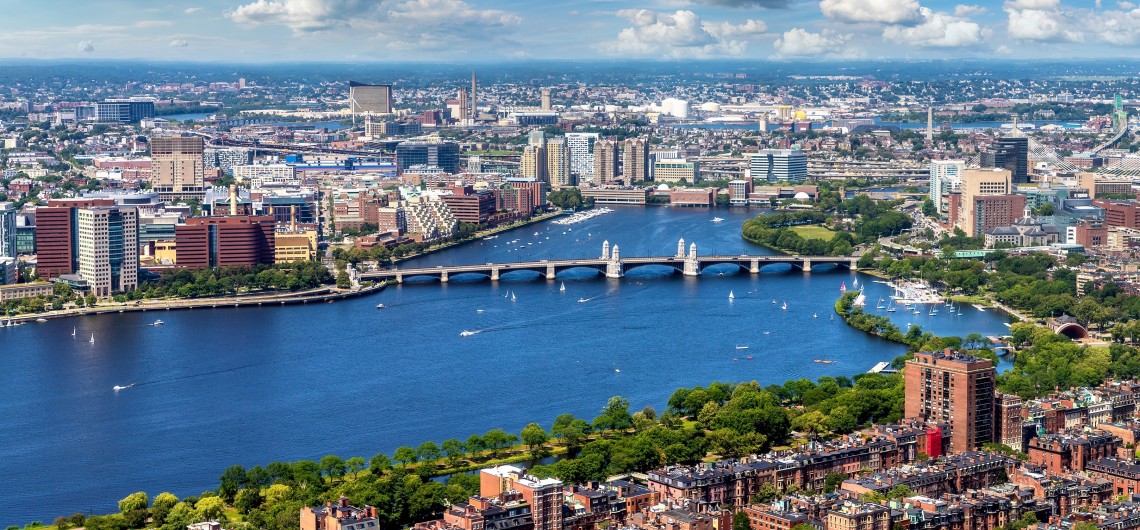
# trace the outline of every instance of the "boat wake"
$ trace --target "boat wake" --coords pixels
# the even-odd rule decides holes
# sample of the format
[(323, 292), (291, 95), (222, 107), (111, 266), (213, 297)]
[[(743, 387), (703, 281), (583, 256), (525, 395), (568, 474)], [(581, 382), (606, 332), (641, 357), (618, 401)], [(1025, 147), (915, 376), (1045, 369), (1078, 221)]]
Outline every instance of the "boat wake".
[(480, 333), (484, 330), (463, 330), (460, 334), (461, 337), (466, 337), (475, 335)]
[(124, 386), (117, 385), (113, 387), (113, 391), (118, 391), (143, 386), (170, 383), (191, 379), (227, 373), (253, 367), (263, 363), (255, 363), (245, 365), (200, 373), (184, 375), (156, 380), (132, 383)]

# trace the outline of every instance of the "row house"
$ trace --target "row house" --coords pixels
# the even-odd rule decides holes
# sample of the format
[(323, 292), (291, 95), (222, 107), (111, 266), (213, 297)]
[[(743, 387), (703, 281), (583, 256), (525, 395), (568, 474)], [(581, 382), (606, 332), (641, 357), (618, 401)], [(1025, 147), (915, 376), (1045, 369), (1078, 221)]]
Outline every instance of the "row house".
[(1097, 431), (1096, 432), (1048, 434), (1030, 440), (1028, 450), (1029, 462), (1043, 466), (1051, 473), (1060, 474), (1074, 470), (1083, 471), (1087, 462), (1098, 459), (1113, 457), (1121, 445), (1121, 439), (1105, 432)]

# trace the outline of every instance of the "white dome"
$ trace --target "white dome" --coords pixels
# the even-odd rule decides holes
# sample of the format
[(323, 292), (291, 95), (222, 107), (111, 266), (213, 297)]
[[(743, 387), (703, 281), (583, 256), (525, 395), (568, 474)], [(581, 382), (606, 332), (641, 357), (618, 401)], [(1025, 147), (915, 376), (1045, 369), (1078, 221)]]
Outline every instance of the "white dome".
[(661, 183), (657, 188), (657, 190), (662, 191), (667, 191), (670, 189), (668, 185), (664, 183)]
[(810, 195), (805, 192), (799, 192), (794, 195), (794, 199), (799, 200), (808, 200), (810, 199)]
[(720, 112), (720, 104), (713, 102), (708, 102), (700, 105), (700, 110), (708, 112)]

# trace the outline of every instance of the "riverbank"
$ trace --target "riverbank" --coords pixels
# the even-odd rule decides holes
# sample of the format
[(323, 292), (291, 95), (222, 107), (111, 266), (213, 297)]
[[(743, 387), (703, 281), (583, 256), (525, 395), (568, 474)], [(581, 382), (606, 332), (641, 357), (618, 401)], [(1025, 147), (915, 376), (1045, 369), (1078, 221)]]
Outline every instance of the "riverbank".
[(355, 290), (342, 290), (330, 287), (326, 287), (284, 294), (273, 293), (203, 299), (160, 299), (144, 300), (101, 306), (76, 308), (14, 316), (4, 322), (23, 323), (34, 322), (40, 319), (48, 320), (81, 316), (117, 313), (178, 310), (188, 310), (206, 308), (244, 307), (271, 305), (288, 305), (329, 302), (374, 294), (387, 288), (385, 281), (370, 286)]
[(564, 211), (558, 210), (539, 215), (521, 222), (508, 225), (503, 225), (477, 232), (471, 238), (459, 241), (448, 242), (437, 246), (430, 247), (420, 252), (393, 259), (391, 264), (395, 264), (421, 257), (444, 250), (459, 247), (474, 242), (478, 241), (486, 237), (506, 232), (535, 224), (564, 215)]

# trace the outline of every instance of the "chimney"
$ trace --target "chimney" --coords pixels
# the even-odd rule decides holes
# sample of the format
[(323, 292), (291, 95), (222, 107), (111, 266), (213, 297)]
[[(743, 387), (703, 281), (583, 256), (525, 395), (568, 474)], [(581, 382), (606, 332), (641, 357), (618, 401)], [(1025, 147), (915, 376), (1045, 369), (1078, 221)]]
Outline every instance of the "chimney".
[(232, 184), (231, 183), (230, 188), (229, 198), (230, 200), (230, 216), (237, 216), (237, 187), (236, 182)]
[(290, 231), (294, 233), (298, 232), (297, 231), (296, 222), (296, 210), (297, 208), (295, 204), (290, 207)]

